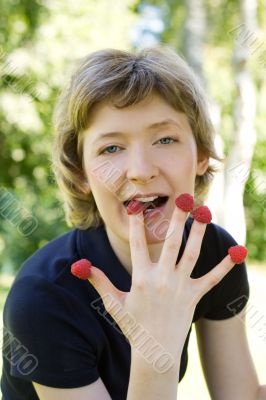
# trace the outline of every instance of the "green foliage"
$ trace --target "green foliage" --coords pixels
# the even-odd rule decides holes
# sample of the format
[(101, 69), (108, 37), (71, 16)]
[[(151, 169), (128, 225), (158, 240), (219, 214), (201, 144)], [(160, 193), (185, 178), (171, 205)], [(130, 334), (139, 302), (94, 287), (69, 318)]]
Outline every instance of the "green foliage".
[(247, 224), (248, 228), (247, 233), (247, 239), (250, 257), (250, 258), (260, 261), (266, 260), (266, 246), (265, 248), (266, 238), (265, 222), (266, 220), (266, 179), (265, 175), (266, 167), (266, 160), (265, 156), (266, 152), (266, 140), (259, 140), (256, 147), (252, 166), (252, 170), (246, 186), (244, 201), (246, 212)]
[[(61, 197), (52, 177), (50, 167), (50, 156), (53, 131), (51, 123), (55, 101), (61, 88), (66, 82), (76, 60), (91, 51), (105, 47), (130, 48), (129, 33), (138, 18), (140, 0), (98, 0), (91, 0), (87, 2), (80, 0), (53, 1), (47, 2), (40, 0), (0, 0), (1, 13), (0, 18), (0, 152), (0, 268), (9, 271), (16, 271), (27, 258), (46, 243), (69, 229), (65, 223)], [(235, 34), (233, 30), (239, 25), (239, 8), (237, 2), (220, 0), (213, 1), (205, 0), (207, 12), (208, 29), (206, 35), (204, 71), (208, 81), (210, 94), (221, 105), (222, 115), (221, 131), (227, 150), (233, 129), (232, 115), (236, 93), (231, 66), (231, 60)], [(265, 238), (265, 184), (259, 184), (265, 177), (265, 162), (266, 142), (265, 131), (266, 99), (265, 65), (262, 54), (256, 52), (250, 59), (250, 67), (257, 88), (258, 110), (256, 125), (259, 139), (256, 148), (252, 165), (252, 172), (248, 181), (244, 197), (248, 227), (248, 244), (251, 258), (261, 260), (266, 259)], [(161, 40), (170, 44), (183, 54), (183, 28), (186, 16), (185, 4), (184, 0), (151, 0), (144, 3), (160, 6), (165, 25)], [(263, 0), (259, 0), (258, 7), (260, 28), (258, 34), (257, 43), (261, 40), (266, 23)], [(21, 234), (25, 222), (30, 215), (36, 225), (30, 234)], [(4, 203), (7, 207), (3, 215)]]
[[(265, 4), (264, 0), (257, 0), (258, 8), (257, 12), (258, 18), (258, 28), (256, 32), (247, 31), (247, 35), (250, 39), (245, 41), (242, 36), (242, 46), (248, 50), (250, 55), (248, 64), (257, 92), (257, 111), (255, 124), (258, 138), (254, 154), (250, 176), (246, 185), (244, 200), (247, 223), (247, 243), (250, 259), (257, 260), (266, 260), (266, 254), (265, 240), (266, 236), (265, 226), (266, 210), (266, 167), (265, 163), (266, 145), (265, 120), (266, 110), (266, 50), (265, 35), (266, 21)], [(239, 34), (240, 16), (239, 2), (234, 0), (215, 0), (204, 0), (206, 15), (206, 26), (204, 52), (204, 74), (207, 79), (209, 94), (219, 105), (221, 110), (221, 134), (224, 140), (226, 156), (232, 141), (232, 135), (234, 131), (234, 124), (233, 115), (237, 91), (232, 64), (232, 59), (234, 44)], [(166, 28), (161, 37), (162, 41), (171, 44), (180, 54), (184, 55), (184, 25), (186, 18), (186, 0), (167, 0), (163, 2), (159, 0), (149, 0), (142, 3), (155, 5), (160, 7)]]
[[(50, 168), (50, 158), (53, 129), (51, 125), (54, 104), (61, 88), (69, 77), (75, 61), (90, 52), (103, 47), (130, 48), (129, 32), (138, 17), (134, 10), (138, 0), (114, 0), (110, 8), (110, 0), (92, 0), (88, 2), (77, 0), (46, 2), (29, 0), (17, 1), (8, 1), (0, 0), (1, 11), (0, 26), (0, 69), (1, 73), (0, 94), (0, 146), (1, 150), (0, 165), (1, 176), (0, 181), (0, 269), (8, 272), (17, 270), (27, 258), (46, 243), (69, 229), (65, 223), (61, 197), (58, 189), (54, 182)], [(32, 222), (34, 226), (27, 228), (27, 221)]]

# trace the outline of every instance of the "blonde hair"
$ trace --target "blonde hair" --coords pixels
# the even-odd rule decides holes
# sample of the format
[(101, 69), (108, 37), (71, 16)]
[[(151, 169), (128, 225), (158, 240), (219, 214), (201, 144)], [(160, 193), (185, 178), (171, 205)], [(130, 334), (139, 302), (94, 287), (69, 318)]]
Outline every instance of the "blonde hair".
[[(115, 107), (121, 108), (136, 104), (150, 95), (155, 91), (177, 110), (186, 114), (195, 138), (198, 150), (205, 156), (220, 161), (214, 147), (214, 130), (209, 115), (206, 96), (191, 68), (187, 64), (173, 49), (165, 45), (159, 45), (143, 49), (134, 53), (115, 49), (106, 49), (94, 52), (83, 58), (72, 76), (69, 86), (61, 93), (54, 114), (55, 136), (52, 151), (52, 166), (55, 178), (65, 200), (64, 207), (68, 226), (72, 226), (84, 229), (100, 225), (102, 220), (91, 192), (87, 194), (83, 191), (86, 178), (83, 168), (82, 149), (82, 132), (89, 127), (89, 118), (93, 105), (103, 101), (111, 101)], [(196, 177), (195, 186), (195, 194), (198, 199), (205, 194), (215, 171), (214, 167), (209, 165), (204, 175)]]

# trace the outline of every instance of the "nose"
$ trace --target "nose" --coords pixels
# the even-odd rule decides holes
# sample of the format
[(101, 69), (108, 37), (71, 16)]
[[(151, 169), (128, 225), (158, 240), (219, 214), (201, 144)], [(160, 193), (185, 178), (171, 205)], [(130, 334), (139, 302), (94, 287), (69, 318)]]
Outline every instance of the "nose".
[(158, 174), (158, 169), (152, 156), (150, 152), (144, 149), (143, 146), (136, 146), (138, 147), (131, 151), (128, 157), (127, 164), (127, 179), (136, 183), (146, 183), (155, 178)]

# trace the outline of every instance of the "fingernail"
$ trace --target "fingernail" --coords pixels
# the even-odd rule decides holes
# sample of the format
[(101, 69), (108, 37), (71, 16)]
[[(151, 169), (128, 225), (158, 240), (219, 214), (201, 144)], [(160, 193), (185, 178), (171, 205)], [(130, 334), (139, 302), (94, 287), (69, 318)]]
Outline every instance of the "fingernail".
[(200, 206), (193, 211), (192, 215), (195, 220), (199, 222), (209, 224), (211, 221), (212, 220), (212, 216), (211, 212), (207, 206), (201, 205), (203, 206)]
[(128, 215), (137, 214), (145, 210), (145, 206), (146, 205), (141, 202), (136, 200), (132, 200), (128, 203), (127, 207), (127, 211)]
[(71, 273), (75, 276), (80, 279), (87, 280), (91, 274), (91, 268), (92, 264), (89, 260), (85, 259), (80, 259), (71, 265)]
[(177, 207), (181, 209), (185, 212), (189, 212), (193, 209), (194, 205), (194, 197), (187, 193), (183, 193), (185, 194), (182, 194), (175, 199), (175, 203)]
[(248, 253), (248, 251), (246, 247), (245, 246), (237, 245), (235, 246), (233, 246), (228, 249), (228, 253), (235, 264), (241, 264), (245, 259)]

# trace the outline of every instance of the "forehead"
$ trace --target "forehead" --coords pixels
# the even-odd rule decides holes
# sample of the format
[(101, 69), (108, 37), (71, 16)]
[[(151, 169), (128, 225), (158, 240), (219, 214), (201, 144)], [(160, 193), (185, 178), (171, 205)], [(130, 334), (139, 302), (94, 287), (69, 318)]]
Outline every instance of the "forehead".
[(136, 104), (122, 108), (117, 108), (112, 101), (101, 102), (93, 106), (90, 112), (88, 123), (87, 133), (90, 132), (96, 135), (115, 129), (125, 131), (123, 130), (139, 129), (147, 131), (158, 128), (169, 128), (173, 127), (189, 131), (191, 130), (187, 116), (183, 113), (177, 110), (162, 97), (156, 94), (154, 94)]

